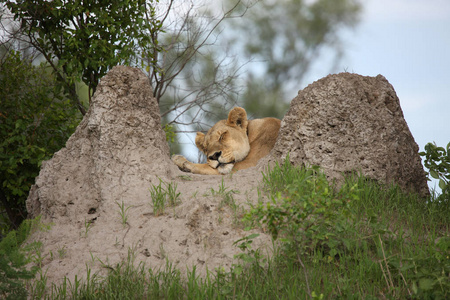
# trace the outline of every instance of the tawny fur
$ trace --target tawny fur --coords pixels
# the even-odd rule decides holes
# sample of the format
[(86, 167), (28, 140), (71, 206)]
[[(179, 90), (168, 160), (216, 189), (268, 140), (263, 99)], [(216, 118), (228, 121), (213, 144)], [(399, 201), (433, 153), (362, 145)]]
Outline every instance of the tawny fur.
[(267, 118), (251, 120), (247, 120), (247, 115), (245, 109), (236, 107), (229, 112), (228, 120), (222, 120), (217, 123), (205, 134), (198, 132), (195, 141), (197, 146), (207, 157), (207, 164), (198, 164), (190, 162), (184, 157), (180, 155), (176, 155), (172, 156), (172, 161), (183, 171), (197, 174), (214, 175), (226, 174), (255, 166), (260, 159), (268, 154), (273, 147), (277, 138), (281, 121), (275, 118)]

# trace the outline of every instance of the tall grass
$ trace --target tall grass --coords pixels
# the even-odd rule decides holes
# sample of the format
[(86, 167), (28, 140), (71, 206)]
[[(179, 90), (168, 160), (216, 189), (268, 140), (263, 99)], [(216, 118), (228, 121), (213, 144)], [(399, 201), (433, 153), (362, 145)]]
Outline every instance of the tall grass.
[[(348, 177), (341, 189), (323, 184), (325, 177), (318, 169), (304, 169), (294, 168), (287, 161), (281, 166), (277, 165), (264, 176), (264, 187), (269, 196), (278, 195), (277, 201), (269, 209), (260, 204), (250, 215), (255, 216), (270, 230), (270, 217), (277, 213), (285, 219), (276, 219), (276, 229), (283, 230), (280, 245), (284, 257), (289, 257), (292, 246), (307, 248), (308, 244), (314, 246), (309, 253), (304, 253), (303, 257), (307, 276), (306, 281), (310, 278), (311, 291), (310, 298), (322, 294), (325, 298), (342, 297), (371, 298), (447, 298), (450, 294), (450, 205), (434, 198), (423, 199), (414, 194), (403, 193), (397, 185), (385, 186), (374, 181), (354, 174)], [(307, 207), (312, 204), (315, 208), (302, 221), (311, 226), (326, 224), (315, 231), (303, 224), (298, 232), (292, 224), (293, 217), (283, 229), (283, 223), (292, 211), (298, 214), (308, 213)], [(320, 206), (328, 201), (335, 204), (328, 206), (340, 215), (347, 214), (345, 219), (340, 218), (332, 213), (319, 211)], [(301, 263), (298, 258), (290, 261), (295, 264)], [(315, 219), (314, 224), (308, 224), (308, 219)], [(314, 283), (318, 278), (321, 284)], [(333, 222), (327, 223), (327, 219)]]
[(31, 298), (66, 299), (332, 299), (450, 299), (450, 208), (448, 204), (434, 199), (423, 199), (413, 194), (405, 194), (395, 185), (385, 186), (358, 175), (349, 176), (340, 188), (330, 185), (318, 168), (295, 168), (286, 161), (283, 165), (278, 165), (264, 174), (263, 186), (260, 194), (265, 197), (246, 212), (246, 223), (272, 234), (275, 247), (274, 254), (269, 258), (250, 246), (257, 235), (253, 234), (236, 242), (242, 252), (238, 257), (241, 261), (227, 272), (220, 270), (209, 272), (206, 277), (199, 277), (194, 267), (186, 275), (182, 274), (169, 263), (161, 270), (151, 270), (140, 264), (135, 266), (133, 253), (130, 253), (128, 260), (112, 268), (111, 272), (104, 278), (88, 273), (88, 281), (66, 282), (62, 285), (30, 296)]

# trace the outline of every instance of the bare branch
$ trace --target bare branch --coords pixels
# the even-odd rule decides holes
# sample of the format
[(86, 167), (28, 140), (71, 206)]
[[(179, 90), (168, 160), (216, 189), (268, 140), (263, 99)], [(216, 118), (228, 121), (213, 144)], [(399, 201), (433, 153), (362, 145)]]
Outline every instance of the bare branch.
[[(215, 45), (220, 34), (219, 27), (226, 19), (240, 17), (244, 15), (248, 7), (238, 14), (233, 14), (242, 3), (240, 0), (218, 17), (211, 17), (205, 13), (201, 14), (192, 1), (175, 6), (173, 0), (171, 0), (159, 17), (162, 23), (164, 33), (159, 36), (159, 41), (164, 50), (158, 58), (157, 67), (149, 70), (149, 79), (153, 87), (153, 93), (161, 107), (170, 106), (162, 114), (162, 118), (175, 113), (174, 121), (181, 114), (189, 111), (196, 107), (201, 111), (207, 112), (206, 103), (213, 101), (218, 97), (223, 99), (233, 93), (228, 87), (237, 77), (236, 71), (229, 75), (218, 78), (217, 74), (226, 71), (219, 69), (224, 67), (225, 57), (214, 69), (215, 74), (209, 83), (202, 82), (196, 79), (197, 75), (194, 72), (199, 59), (205, 60), (204, 50), (208, 51), (209, 47)], [(177, 97), (177, 101), (172, 101), (171, 105), (161, 100), (170, 89), (175, 93), (172, 97)], [(189, 91), (183, 91), (186, 84), (190, 85)], [(220, 91), (220, 95), (211, 91), (215, 89)], [(194, 112), (193, 122), (199, 115)], [(182, 15), (174, 10), (185, 11)], [(180, 78), (183, 73), (185, 78)]]

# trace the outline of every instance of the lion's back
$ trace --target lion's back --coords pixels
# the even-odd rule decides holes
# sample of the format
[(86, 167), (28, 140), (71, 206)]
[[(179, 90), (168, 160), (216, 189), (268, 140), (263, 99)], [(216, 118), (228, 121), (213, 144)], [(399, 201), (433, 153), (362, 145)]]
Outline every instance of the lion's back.
[(259, 160), (269, 154), (275, 144), (281, 125), (281, 120), (274, 118), (269, 117), (267, 118), (257, 119), (249, 121), (248, 128), (248, 135), (250, 146), (250, 151), (246, 158), (242, 161), (236, 164), (233, 170), (235, 171), (245, 169), (256, 165)]

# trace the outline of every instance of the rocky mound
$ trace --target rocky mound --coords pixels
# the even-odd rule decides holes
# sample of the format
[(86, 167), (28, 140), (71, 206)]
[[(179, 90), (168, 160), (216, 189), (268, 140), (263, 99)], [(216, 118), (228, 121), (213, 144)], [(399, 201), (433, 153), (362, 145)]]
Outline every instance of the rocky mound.
[[(260, 163), (259, 167), (241, 171), (231, 176), (208, 176), (183, 173), (171, 162), (164, 132), (161, 128), (159, 110), (146, 77), (141, 71), (128, 67), (115, 67), (101, 80), (88, 112), (64, 148), (42, 165), (41, 171), (27, 201), (27, 208), (31, 217), (42, 215), (41, 222), (51, 225), (50, 230), (34, 232), (29, 241), (42, 241), (41, 255), (44, 259), (41, 264), (48, 277), (48, 283), (59, 283), (65, 276), (72, 280), (85, 276), (87, 266), (94, 272), (106, 272), (105, 265), (112, 266), (127, 259), (130, 250), (135, 256), (135, 263), (141, 262), (154, 269), (164, 267), (167, 259), (181, 270), (195, 266), (200, 273), (222, 266), (226, 268), (231, 266), (234, 255), (240, 252), (232, 243), (247, 235), (236, 221), (240, 211), (234, 210), (229, 199), (242, 208), (258, 200), (257, 187), (261, 179), (261, 170), (270, 160), (290, 154), (291, 161), (297, 164), (306, 163), (322, 166), (330, 177), (340, 177), (340, 173), (356, 169), (373, 178), (387, 182), (396, 181), (410, 189), (425, 192), (426, 182), (417, 152), (417, 148), (405, 122), (394, 90), (382, 76), (372, 78), (346, 74), (330, 76), (309, 86), (292, 101), (291, 109), (283, 120), (277, 144), (269, 157)], [(177, 206), (167, 207), (164, 214), (155, 214), (150, 192), (156, 185), (166, 189), (169, 183), (179, 193)], [(254, 242), (253, 247), (267, 247), (271, 244), (268, 236), (262, 234)]]
[(398, 183), (404, 190), (418, 193), (425, 196), (429, 194), (426, 177), (418, 153), (419, 149), (406, 123), (398, 98), (392, 85), (382, 76), (368, 77), (347, 73), (328, 76), (299, 91), (298, 96), (292, 100), (290, 109), (283, 119), (278, 140), (269, 159), (285, 158), (288, 153), (292, 163), (296, 164), (319, 165), (330, 178), (341, 180), (344, 174), (355, 171), (383, 183)]

